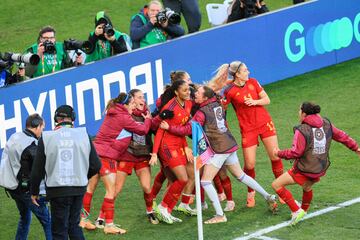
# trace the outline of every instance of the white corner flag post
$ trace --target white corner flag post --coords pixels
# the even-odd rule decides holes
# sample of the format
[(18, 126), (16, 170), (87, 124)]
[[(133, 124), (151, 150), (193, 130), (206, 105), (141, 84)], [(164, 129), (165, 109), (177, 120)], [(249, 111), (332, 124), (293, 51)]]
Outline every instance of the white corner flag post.
[(198, 233), (198, 240), (203, 240), (203, 230), (202, 215), (201, 196), (200, 191), (201, 193), (200, 184), (200, 176), (199, 169), (197, 169), (197, 160), (199, 156), (199, 155), (197, 147), (199, 135), (198, 129), (197, 129), (199, 125), (198, 123), (193, 121), (192, 124), (192, 146), (194, 158), (194, 163), (193, 161), (194, 167), (195, 175), (196, 205), (197, 213)]
[(196, 197), (196, 205), (197, 213), (198, 231), (198, 240), (203, 240), (203, 230), (202, 211), (201, 200), (201, 196), (200, 191), (201, 193), (200, 184), (200, 175), (199, 171), (196, 166), (196, 164), (198, 156), (194, 157), (194, 163), (195, 179)]

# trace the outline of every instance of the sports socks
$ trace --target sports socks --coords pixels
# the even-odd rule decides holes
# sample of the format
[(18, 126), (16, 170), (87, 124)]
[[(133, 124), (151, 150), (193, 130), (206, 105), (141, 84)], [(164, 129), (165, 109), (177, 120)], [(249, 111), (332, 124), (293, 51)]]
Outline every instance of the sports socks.
[(218, 174), (214, 177), (213, 182), (214, 184), (218, 194), (222, 194), (224, 191), (221, 180), (219, 175)]
[[(93, 193), (86, 192), (83, 198), (83, 207), (87, 213), (90, 213), (92, 199)], [(88, 217), (83, 214), (85, 213), (81, 213), (81, 217)]]
[(284, 187), (283, 187), (279, 189), (275, 192), (279, 195), (279, 197), (283, 199), (287, 205), (288, 205), (292, 212), (296, 212), (300, 208), (295, 201), (290, 191), (289, 191)]
[[(254, 168), (250, 169), (248, 169), (244, 167), (244, 173), (253, 179), (255, 179), (256, 173), (255, 174), (255, 170)], [(252, 192), (255, 190), (250, 187), (248, 187), (248, 192)]]
[(192, 195), (183, 193), (182, 194), (181, 202), (185, 204), (189, 204), (190, 200), (190, 199)]
[(162, 170), (160, 170), (156, 176), (154, 180), (153, 187), (152, 185), (151, 193), (154, 199), (155, 199), (157, 195), (161, 189), (164, 181), (166, 180), (166, 176), (164, 174)]
[(165, 207), (166, 206), (167, 206), (170, 213), (177, 203), (184, 188), (187, 182), (187, 181), (176, 180), (170, 185), (165, 195), (161, 204)]
[(214, 187), (210, 181), (201, 181), (201, 185), (204, 189), (214, 208), (216, 212), (216, 215), (223, 216), (224, 214), (224, 213), (220, 204), (217, 193)]
[(146, 207), (146, 211), (149, 213), (153, 211), (152, 205), (153, 203), (153, 198), (151, 192), (149, 193), (145, 193), (144, 191), (144, 198)]
[(313, 191), (311, 190), (307, 192), (305, 191), (303, 191), (302, 202), (301, 208), (306, 212), (307, 212), (310, 206), (311, 200), (312, 202), (313, 195)]
[(222, 186), (224, 190), (227, 200), (227, 201), (231, 201), (233, 200), (232, 191), (232, 187), (230, 178), (227, 175), (225, 179), (222, 179), (220, 178)]
[(242, 174), (237, 179), (241, 182), (248, 186), (248, 188), (250, 188), (257, 191), (259, 193), (266, 199), (269, 195), (266, 191), (259, 183), (245, 173), (243, 171)]
[(115, 200), (114, 199), (104, 198), (103, 205), (102, 204), (102, 209), (104, 213), (105, 217), (105, 223), (108, 224), (113, 223), (114, 215), (114, 204)]
[(273, 174), (274, 174), (275, 178), (277, 178), (283, 174), (283, 164), (281, 159), (279, 157), (279, 159), (272, 161), (271, 162)]

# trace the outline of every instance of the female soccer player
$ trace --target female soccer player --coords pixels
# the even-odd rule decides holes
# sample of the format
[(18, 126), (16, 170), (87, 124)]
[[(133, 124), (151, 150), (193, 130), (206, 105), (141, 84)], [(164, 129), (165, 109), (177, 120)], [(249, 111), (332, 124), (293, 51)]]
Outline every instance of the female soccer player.
[[(285, 159), (296, 159), (292, 168), (283, 174), (272, 183), (272, 187), (277, 193), (286, 203), (292, 211), (291, 225), (297, 224), (304, 216), (308, 210), (313, 196), (312, 187), (316, 182), (320, 181), (320, 177), (325, 175), (330, 164), (329, 157), (329, 149), (332, 140), (342, 143), (351, 150), (355, 152), (360, 156), (360, 150), (358, 144), (344, 132), (338, 129), (326, 118), (322, 118), (319, 114), (321, 109), (320, 106), (310, 102), (305, 102), (300, 105), (299, 115), (300, 125), (294, 128), (295, 132), (291, 149), (281, 150), (274, 148), (274, 155), (278, 156)], [(303, 193), (301, 207), (297, 204), (292, 195), (284, 186), (298, 184), (303, 188)]]
[[(156, 161), (158, 153), (162, 164), (164, 171), (168, 171), (176, 178), (170, 184), (162, 201), (155, 210), (160, 219), (169, 224), (176, 222), (180, 222), (181, 220), (171, 215), (171, 213), (188, 181), (188, 177), (186, 169), (187, 162), (192, 161), (193, 157), (190, 148), (188, 148), (186, 140), (184, 136), (182, 137), (174, 135), (159, 128), (155, 137), (151, 162)], [(171, 125), (184, 125), (189, 120), (192, 104), (190, 98), (190, 91), (189, 86), (185, 81), (181, 80), (180, 81), (176, 81), (172, 84), (170, 89), (174, 96), (161, 108), (161, 111), (169, 110), (173, 112), (174, 118), (165, 120)]]
[[(197, 111), (192, 120), (200, 123), (203, 127), (211, 148), (215, 154), (209, 159), (208, 163), (204, 166), (204, 170), (201, 179), (201, 184), (213, 205), (217, 215), (206, 221), (205, 224), (213, 224), (227, 221), (226, 217), (221, 207), (217, 193), (212, 183), (214, 178), (224, 164), (236, 179), (259, 192), (265, 199), (268, 203), (271, 210), (275, 212), (277, 205), (275, 201), (275, 196), (268, 193), (252, 178), (242, 171), (236, 153), (238, 146), (233, 136), (228, 128), (225, 118), (225, 113), (213, 90), (206, 86), (199, 87), (195, 95), (195, 101), (200, 105), (200, 109)], [(190, 135), (192, 132), (191, 121), (184, 125), (174, 125), (168, 124), (165, 120), (160, 124), (160, 128), (165, 129), (171, 134), (178, 136)]]
[[(123, 154), (127, 149), (130, 143), (131, 137), (131, 133), (135, 133), (141, 135), (146, 135), (150, 128), (151, 124), (151, 118), (150, 113), (142, 114), (145, 119), (144, 124), (136, 122), (131, 116), (131, 114), (135, 108), (135, 102), (131, 95), (124, 93), (120, 93), (117, 97), (109, 101), (106, 107), (106, 115), (94, 142), (94, 145), (99, 156), (102, 162), (102, 166), (100, 170), (100, 175), (105, 187), (106, 192), (101, 209), (105, 219), (104, 233), (109, 234), (122, 234), (126, 233), (126, 230), (120, 228), (113, 223), (116, 192), (115, 183), (116, 185), (116, 175), (118, 162)], [(94, 189), (90, 193), (85, 194), (83, 202), (87, 203), (84, 207), (85, 211), (89, 212), (91, 200)], [(96, 186), (97, 182), (93, 179), (92, 186)], [(89, 222), (88, 218), (85, 222)], [(84, 226), (90, 225), (89, 223)]]
[[(250, 72), (245, 64), (239, 61), (235, 61), (230, 64), (223, 64), (219, 69), (216, 76), (212, 80), (210, 84), (214, 89), (218, 90), (226, 85), (224, 90), (225, 104), (232, 104), (236, 113), (239, 122), (242, 138), (242, 145), (244, 160), (244, 172), (251, 177), (255, 179), (256, 150), (259, 143), (258, 138), (260, 137), (264, 145), (272, 165), (272, 170), (275, 178), (279, 177), (283, 172), (283, 165), (281, 159), (273, 154), (274, 147), (278, 147), (278, 143), (275, 126), (270, 115), (264, 106), (270, 104), (270, 99), (265, 91), (256, 79), (249, 77)], [(250, 208), (255, 206), (255, 193), (253, 189), (248, 188), (247, 205)], [(232, 82), (228, 83), (226, 78), (230, 74), (233, 78)]]
[[(144, 192), (144, 198), (146, 207), (146, 211), (148, 219), (152, 224), (158, 224), (159, 222), (154, 215), (152, 206), (153, 200), (151, 193), (151, 175), (149, 162), (150, 158), (150, 154), (152, 150), (152, 143), (151, 134), (141, 135), (135, 134), (137, 133), (132, 133), (131, 141), (129, 146), (127, 150), (122, 155), (119, 162), (117, 170), (116, 183), (116, 196), (120, 193), (126, 180), (127, 176), (132, 174), (132, 170), (134, 169), (139, 180), (141, 186)], [(133, 89), (128, 93), (133, 97), (136, 107), (132, 112), (132, 118), (137, 122), (142, 123), (146, 120), (143, 116), (149, 111), (146, 105), (144, 94), (141, 90), (137, 89)]]

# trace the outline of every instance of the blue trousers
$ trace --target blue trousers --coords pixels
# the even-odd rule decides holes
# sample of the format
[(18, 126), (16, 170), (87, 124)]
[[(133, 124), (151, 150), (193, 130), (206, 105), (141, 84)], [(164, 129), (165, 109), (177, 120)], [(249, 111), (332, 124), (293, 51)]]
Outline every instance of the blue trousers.
[(52, 239), (51, 232), (51, 220), (46, 201), (44, 197), (40, 197), (38, 201), (39, 207), (33, 204), (31, 200), (31, 196), (30, 193), (26, 193), (19, 191), (16, 190), (12, 191), (8, 191), (13, 199), (15, 200), (17, 207), (19, 211), (20, 217), (18, 224), (17, 231), (15, 239), (18, 240), (27, 240), (32, 217), (32, 212), (37, 217), (42, 226), (44, 230), (46, 239), (51, 240)]

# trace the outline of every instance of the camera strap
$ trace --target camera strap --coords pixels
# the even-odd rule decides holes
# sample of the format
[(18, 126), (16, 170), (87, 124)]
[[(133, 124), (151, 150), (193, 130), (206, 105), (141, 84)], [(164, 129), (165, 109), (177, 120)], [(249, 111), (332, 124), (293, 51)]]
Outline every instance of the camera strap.
[[(54, 61), (52, 69), (52, 73), (56, 72), (55, 71), (56, 66), (57, 62), (57, 54), (53, 54), (54, 56)], [(44, 53), (42, 56), (42, 75), (45, 75), (45, 66)]]

